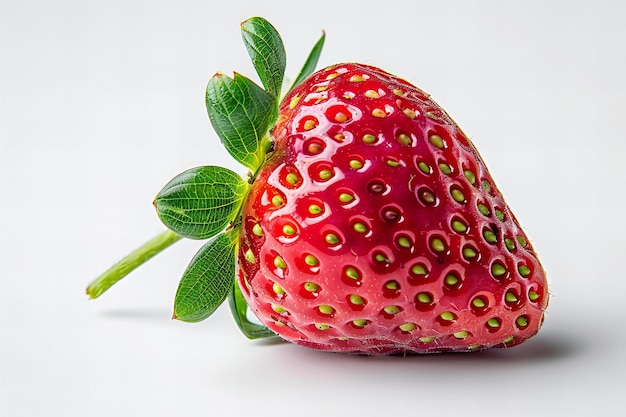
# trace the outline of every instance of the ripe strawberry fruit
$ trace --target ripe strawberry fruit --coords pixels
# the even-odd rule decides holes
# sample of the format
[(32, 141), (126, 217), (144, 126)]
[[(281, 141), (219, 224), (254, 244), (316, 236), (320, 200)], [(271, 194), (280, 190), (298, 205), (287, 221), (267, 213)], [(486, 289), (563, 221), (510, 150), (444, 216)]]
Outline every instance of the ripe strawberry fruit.
[(238, 282), (255, 314), (272, 330), (291, 342), (319, 349), (368, 353), (422, 352), (481, 349), (494, 346), (514, 346), (536, 333), (541, 323), (547, 299), (544, 273), (531, 247), (471, 142), (439, 105), (420, 89), (379, 69), (359, 64), (340, 64), (321, 70), (291, 92), (280, 107), (278, 123), (272, 131), (275, 149), (255, 181), (243, 210), (244, 227), (238, 257)]
[[(178, 288), (174, 317), (187, 321), (204, 320), (229, 296), (235, 319), (247, 337), (263, 337), (276, 334), (293, 343), (328, 351), (382, 354), (469, 351), (517, 345), (538, 332), (548, 300), (547, 284), (544, 272), (524, 232), (504, 200), (473, 144), (441, 107), (424, 92), (405, 81), (375, 67), (354, 63), (334, 65), (309, 76), (315, 66), (324, 38), (319, 41), (291, 91), (279, 102), (284, 66), (282, 40), (266, 20), (254, 17), (242, 25), (244, 41), (266, 90), (237, 73), (233, 79), (217, 73), (207, 87), (208, 116), (230, 153), (251, 170), (248, 182), (223, 167), (197, 167), (174, 178), (159, 194), (155, 202), (161, 220), (176, 233), (164, 236), (173, 242), (181, 236), (199, 239), (213, 237), (193, 259)], [(263, 325), (247, 320), (248, 305)], [(260, 55), (258, 39), (274, 46)]]

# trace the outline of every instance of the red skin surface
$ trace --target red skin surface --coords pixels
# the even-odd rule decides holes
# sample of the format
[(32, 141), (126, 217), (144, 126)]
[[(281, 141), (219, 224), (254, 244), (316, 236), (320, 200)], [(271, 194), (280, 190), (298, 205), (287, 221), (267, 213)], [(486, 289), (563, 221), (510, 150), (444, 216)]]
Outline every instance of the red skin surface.
[[(538, 332), (548, 300), (546, 275), (525, 235), (496, 186), (473, 145), (442, 108), (416, 87), (379, 69), (359, 64), (343, 64), (323, 69), (292, 91), (281, 104), (278, 122), (272, 131), (274, 150), (259, 173), (243, 209), (243, 230), (238, 253), (238, 280), (249, 306), (263, 323), (287, 341), (316, 349), (371, 354), (391, 354), (469, 351), (517, 345)], [(353, 201), (342, 201), (341, 194), (352, 195)], [(362, 137), (368, 133), (374, 136), (373, 143)], [(478, 210), (479, 203), (489, 210), (484, 214)], [(476, 180), (465, 175), (470, 170)]]

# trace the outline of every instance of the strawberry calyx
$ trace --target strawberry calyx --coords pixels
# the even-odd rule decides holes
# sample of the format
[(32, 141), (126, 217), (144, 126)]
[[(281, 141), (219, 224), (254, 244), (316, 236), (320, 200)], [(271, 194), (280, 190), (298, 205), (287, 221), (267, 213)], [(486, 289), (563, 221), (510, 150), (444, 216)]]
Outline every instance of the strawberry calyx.
[[(134, 269), (182, 238), (201, 240), (209, 239), (199, 250), (182, 275), (175, 298), (173, 318), (188, 322), (195, 322), (206, 319), (228, 298), (232, 313), (241, 331), (250, 339), (276, 335), (262, 325), (248, 319), (248, 308), (235, 279), (235, 258), (241, 226), (241, 209), (250, 189), (267, 158), (274, 151), (270, 131), (277, 119), (286, 65), (286, 55), (282, 39), (274, 27), (265, 18), (253, 17), (241, 23), (242, 39), (263, 87), (236, 71), (231, 78), (219, 71), (208, 81), (205, 98), (208, 117), (221, 142), (233, 158), (250, 171), (245, 179), (231, 170), (216, 166), (202, 166), (186, 170), (169, 181), (157, 195), (154, 204), (159, 218), (168, 229), (125, 257), (93, 281), (86, 289), (90, 298), (97, 298)], [(323, 32), (289, 90), (306, 80), (316, 68), (325, 39)]]

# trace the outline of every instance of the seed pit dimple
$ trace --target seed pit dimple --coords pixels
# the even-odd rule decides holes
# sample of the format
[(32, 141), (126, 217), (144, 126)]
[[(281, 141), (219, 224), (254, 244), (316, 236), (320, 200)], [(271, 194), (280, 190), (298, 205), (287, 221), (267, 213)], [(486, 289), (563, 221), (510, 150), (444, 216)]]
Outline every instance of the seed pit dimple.
[(455, 292), (461, 289), (463, 282), (461, 276), (458, 272), (454, 271), (449, 271), (444, 278), (443, 287), (445, 293)]
[(444, 238), (438, 235), (434, 235), (436, 236), (431, 236), (429, 240), (429, 247), (431, 251), (432, 252), (436, 255), (440, 255), (445, 254), (449, 251), (448, 250), (447, 244)]
[(523, 263), (519, 263), (518, 266), (518, 271), (523, 278), (527, 278), (531, 273), (532, 272), (530, 268), (524, 264)]
[(460, 204), (464, 204), (467, 202), (466, 199), (464, 192), (457, 186), (454, 185), (450, 187), (450, 194), (455, 201)]
[(380, 209), (379, 215), (382, 220), (388, 223), (397, 223), (402, 221), (403, 219), (402, 209), (396, 205), (388, 205)]
[(468, 226), (466, 222), (462, 219), (456, 216), (452, 218), (451, 223), (451, 227), (454, 232), (460, 234), (466, 234), (468, 231)]
[(317, 155), (324, 151), (326, 144), (325, 142), (318, 138), (312, 138), (307, 140), (303, 144), (303, 154), (310, 156)]
[(368, 187), (367, 187), (370, 193), (378, 195), (384, 195), (388, 194), (390, 190), (390, 186), (382, 180), (380, 179), (376, 179), (369, 182)]
[(436, 320), (440, 325), (444, 326), (448, 326), (450, 325), (457, 320), (457, 316), (453, 313), (449, 311), (444, 311), (438, 316)]
[(335, 169), (332, 164), (327, 162), (323, 161), (313, 164), (309, 169), (309, 174), (312, 179), (319, 182), (327, 182), (335, 176)]
[(363, 168), (365, 164), (365, 160), (359, 155), (354, 155), (354, 154), (349, 156), (349, 160), (348, 164), (351, 170), (359, 170)]
[(423, 161), (421, 161), (417, 163), (417, 166), (420, 171), (425, 174), (428, 175), (432, 174), (433, 170), (431, 166), (425, 162)]
[(318, 119), (313, 116), (305, 116), (300, 120), (296, 129), (299, 132), (303, 132), (312, 130), (317, 127), (319, 123)]
[(479, 260), (480, 258), (480, 254), (478, 250), (474, 247), (473, 246), (468, 244), (469, 245), (465, 245), (462, 249), (462, 255), (464, 259), (470, 262), (475, 262)]
[(508, 272), (506, 268), (502, 262), (498, 261), (494, 261), (492, 264), (490, 269), (492, 277), (498, 281), (505, 280), (508, 276)]
[(493, 333), (499, 330), (501, 326), (501, 321), (498, 317), (493, 317), (488, 320), (485, 324), (486, 327), (489, 332)]
[(389, 319), (393, 318), (396, 315), (403, 311), (402, 307), (394, 305), (388, 305), (383, 308), (380, 313), (381, 313), (384, 318)]
[(358, 203), (358, 199), (356, 194), (353, 190), (345, 188), (341, 188), (337, 190), (337, 198), (343, 207), (348, 208), (352, 207)]
[(497, 235), (491, 228), (485, 227), (483, 230), (483, 236), (485, 240), (488, 244), (493, 245), (497, 244), (498, 240), (498, 236)]
[(396, 280), (389, 280), (384, 284), (383, 289), (383, 296), (387, 298), (393, 298), (399, 296), (401, 292), (401, 287), (400, 283)]
[(529, 319), (527, 315), (520, 315), (516, 320), (516, 327), (521, 330), (522, 330), (528, 327), (529, 323)]
[(409, 273), (408, 281), (410, 285), (420, 285), (426, 282), (429, 276), (429, 269), (423, 262), (417, 262), (410, 266)]
[(422, 311), (427, 311), (433, 309), (435, 305), (432, 293), (426, 292), (420, 292), (416, 294), (414, 302), (417, 310)]
[(301, 287), (299, 293), (299, 294), (302, 298), (309, 299), (314, 299), (318, 297), (321, 290), (320, 286), (317, 284), (313, 282), (305, 282)]
[(344, 105), (335, 105), (331, 106), (327, 109), (325, 114), (329, 121), (334, 122), (343, 123), (348, 121), (352, 118), (352, 114), (348, 108)]
[(506, 306), (511, 309), (517, 309), (521, 307), (522, 303), (522, 301), (520, 297), (518, 292), (514, 289), (510, 288), (512, 289), (507, 290), (504, 296), (504, 301)]
[(422, 186), (416, 189), (416, 195), (421, 204), (425, 206), (432, 207), (438, 205), (438, 199), (432, 190), (426, 186)]
[(470, 309), (474, 315), (481, 315), (485, 313), (486, 313), (489, 308), (489, 302), (487, 298), (483, 296), (478, 295), (471, 300), (470, 305)]
[(445, 143), (442, 137), (436, 134), (433, 134), (429, 136), (429, 142), (434, 146), (439, 149), (443, 149), (445, 147)]
[(351, 294), (345, 297), (348, 304), (352, 310), (359, 311), (363, 310), (368, 301), (359, 295), (355, 294)]
[(346, 284), (353, 287), (357, 287), (361, 286), (362, 274), (360, 270), (353, 266), (344, 266), (341, 277), (342, 281)]

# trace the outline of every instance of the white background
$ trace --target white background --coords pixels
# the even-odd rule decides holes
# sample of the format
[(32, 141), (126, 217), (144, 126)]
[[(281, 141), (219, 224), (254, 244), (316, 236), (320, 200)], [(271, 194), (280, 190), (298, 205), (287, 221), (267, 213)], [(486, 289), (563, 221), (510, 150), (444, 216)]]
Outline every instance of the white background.
[[(0, 9), (0, 416), (245, 416), (426, 415), (431, 416), (620, 415), (626, 385), (624, 352), (626, 227), (624, 203), (626, 176), (626, 3), (618, 1), (289, 1), (26, 1), (1, 0)], [(444, 106), (476, 144), (504, 195), (533, 242), (550, 277), (552, 299), (543, 328), (537, 337), (514, 349), (417, 357), (365, 357), (320, 353), (284, 343), (250, 342), (240, 335), (225, 307), (207, 321), (193, 325), (170, 320), (172, 301), (180, 274), (200, 242), (182, 241), (93, 302), (83, 292), (89, 281), (133, 248), (163, 230), (150, 204), (155, 194), (175, 174), (194, 165), (218, 164), (243, 172), (222, 149), (203, 108), (205, 82), (218, 70), (255, 75), (239, 35), (239, 22), (253, 15), (266, 16), (282, 33), (288, 52), (288, 75), (293, 78), (323, 28), (329, 36), (320, 65), (356, 60), (382, 67), (422, 87)]]

